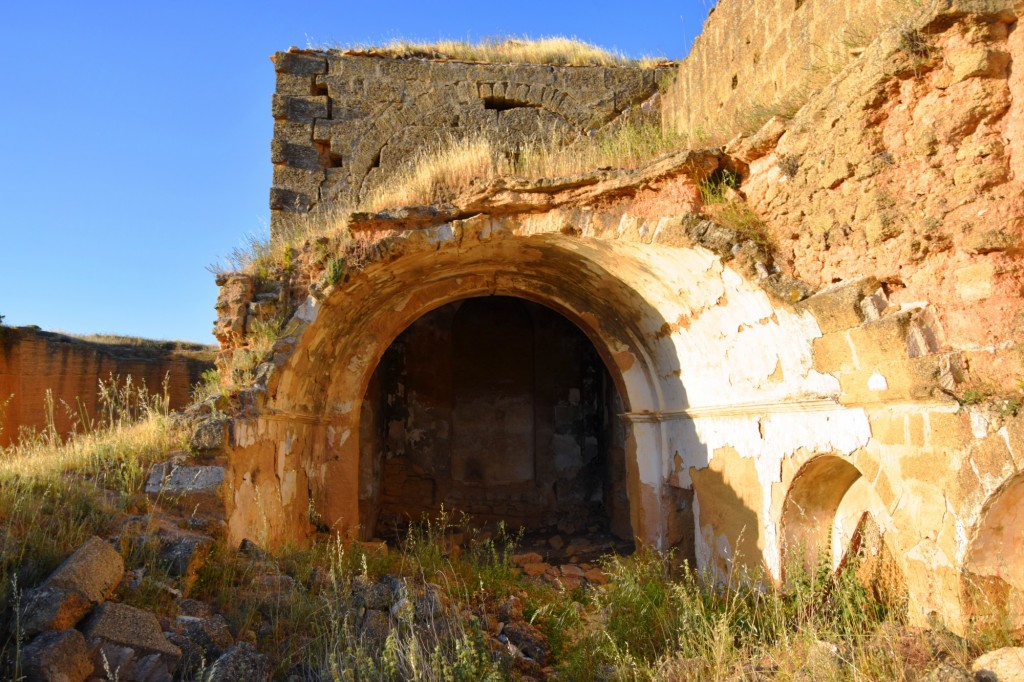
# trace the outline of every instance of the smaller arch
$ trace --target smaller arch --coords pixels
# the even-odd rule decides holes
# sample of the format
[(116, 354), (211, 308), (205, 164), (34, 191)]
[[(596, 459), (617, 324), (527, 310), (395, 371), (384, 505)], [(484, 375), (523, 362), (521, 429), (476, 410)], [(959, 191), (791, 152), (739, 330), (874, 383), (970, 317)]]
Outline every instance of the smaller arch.
[(1019, 635), (1024, 629), (1024, 472), (1010, 478), (988, 498), (971, 540), (962, 571), (962, 598), (965, 623), (992, 624), (1012, 627)]
[(840, 567), (863, 530), (866, 515), (876, 508), (874, 492), (857, 467), (841, 457), (834, 455), (819, 455), (804, 465), (794, 478), (784, 502), (781, 520), (783, 544), (783, 565), (802, 565), (807, 570), (812, 570), (826, 563), (833, 569)]

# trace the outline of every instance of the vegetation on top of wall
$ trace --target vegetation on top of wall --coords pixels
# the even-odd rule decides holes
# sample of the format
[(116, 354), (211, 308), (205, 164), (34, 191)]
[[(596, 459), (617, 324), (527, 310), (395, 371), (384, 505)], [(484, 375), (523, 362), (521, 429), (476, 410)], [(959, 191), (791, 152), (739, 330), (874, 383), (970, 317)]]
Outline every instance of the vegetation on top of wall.
[(371, 190), (360, 203), (359, 210), (376, 211), (396, 207), (444, 203), (476, 186), (500, 176), (514, 176), (535, 179), (570, 176), (598, 169), (631, 169), (639, 167), (662, 155), (685, 147), (685, 138), (663, 129), (659, 122), (651, 120), (625, 122), (567, 145), (559, 145), (556, 140), (539, 141), (505, 149), (485, 135), (453, 136), (425, 149), (409, 160), (394, 174)]
[[(399, 58), (415, 58), (486, 63), (551, 65), (558, 66), (629, 66), (643, 68), (653, 68), (671, 64), (668, 60), (657, 58), (631, 59), (620, 53), (607, 50), (574, 37), (557, 36), (533, 38), (525, 37), (488, 37), (477, 43), (453, 40), (442, 40), (434, 42), (423, 42), (397, 39), (388, 44), (380, 46), (357, 45), (339, 49), (348, 54), (360, 54)], [(311, 48), (330, 49), (331, 46), (310, 45)]]

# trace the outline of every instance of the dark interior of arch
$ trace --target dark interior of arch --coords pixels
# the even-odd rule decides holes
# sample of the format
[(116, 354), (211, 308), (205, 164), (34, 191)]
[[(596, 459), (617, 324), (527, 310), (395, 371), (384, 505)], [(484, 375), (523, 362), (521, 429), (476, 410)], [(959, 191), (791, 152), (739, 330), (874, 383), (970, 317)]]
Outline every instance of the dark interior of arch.
[(623, 539), (632, 539), (626, 490), (624, 435), (618, 416), (624, 408), (603, 362), (589, 339), (569, 320), (543, 305), (511, 297), (493, 296), (456, 301), (421, 316), (393, 342), (377, 367), (363, 401), (361, 415), (360, 520), (365, 537), (392, 537), (412, 521), (444, 509), (465, 513), (481, 525), (501, 521), (511, 528), (575, 535), (606, 532)]

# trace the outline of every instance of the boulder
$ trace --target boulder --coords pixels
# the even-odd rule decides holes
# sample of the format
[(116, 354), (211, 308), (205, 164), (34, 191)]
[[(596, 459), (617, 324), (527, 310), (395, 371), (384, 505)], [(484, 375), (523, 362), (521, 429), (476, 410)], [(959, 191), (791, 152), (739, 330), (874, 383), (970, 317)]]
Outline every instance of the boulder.
[(162, 682), (171, 680), (182, 653), (180, 649), (172, 644), (162, 632), (158, 619), (151, 613), (123, 604), (107, 602), (96, 608), (83, 623), (82, 631), (97, 669), (108, 670), (111, 674), (116, 670), (119, 679), (147, 682)]
[(212, 664), (205, 679), (209, 682), (236, 682), (240, 680), (247, 682), (268, 682), (271, 678), (270, 664), (267, 657), (259, 653), (251, 644), (244, 642), (238, 642), (232, 646)]
[(52, 573), (40, 587), (26, 592), (21, 606), (20, 623), (23, 635), (30, 636), (45, 630), (62, 630), (71, 628), (96, 605), (104, 601), (114, 590), (124, 575), (124, 563), (119, 553), (108, 543), (94, 536), (81, 546)]
[(975, 660), (971, 667), (976, 679), (988, 682), (1016, 682), (1024, 679), (1024, 647), (1005, 647), (985, 654)]
[(22, 671), (25, 679), (41, 682), (82, 682), (92, 675), (94, 669), (84, 637), (76, 630), (45, 632), (29, 642), (21, 652)]

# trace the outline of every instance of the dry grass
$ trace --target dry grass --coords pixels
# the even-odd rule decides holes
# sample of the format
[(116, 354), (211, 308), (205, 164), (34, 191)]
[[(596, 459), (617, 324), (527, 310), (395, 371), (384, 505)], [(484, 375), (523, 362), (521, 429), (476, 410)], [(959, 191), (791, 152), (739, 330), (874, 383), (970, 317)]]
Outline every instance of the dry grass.
[(92, 343), (103, 345), (125, 346), (147, 350), (172, 351), (185, 351), (206, 352), (215, 350), (215, 347), (194, 342), (175, 340), (152, 339), (112, 334), (79, 334), (61, 331), (56, 331), (59, 333), (72, 338)]
[(434, 146), (423, 150), (383, 183), (372, 189), (361, 203), (360, 209), (370, 211), (413, 205), (428, 205), (449, 202), (473, 187), (500, 176), (517, 176), (529, 178), (544, 178), (576, 175), (599, 169), (630, 169), (639, 167), (662, 154), (682, 148), (684, 139), (670, 132), (663, 131), (658, 123), (646, 123), (620, 125), (609, 131), (579, 140), (574, 144), (561, 146), (554, 142), (528, 144), (516, 149), (504, 149), (484, 135), (446, 138)]
[(371, 211), (379, 211), (385, 208), (448, 202), (475, 184), (495, 177), (500, 171), (496, 148), (488, 138), (478, 135), (466, 137), (450, 137), (433, 147), (422, 150), (398, 172), (370, 191), (361, 204), (361, 208)]
[[(58, 436), (51, 417), (50, 426), (36, 434), (23, 434), (17, 444), (0, 449), (0, 634), (9, 635), (7, 626), (19, 591), (36, 584), (91, 535), (108, 535), (117, 513), (146, 504), (139, 493), (150, 465), (164, 457), (168, 451), (183, 445), (169, 421), (166, 393), (159, 396), (133, 384), (130, 379), (120, 381), (100, 382), (101, 415), (79, 421), (78, 430), (65, 440)], [(0, 651), (8, 651), (18, 643), (0, 639)], [(51, 416), (54, 408), (52, 400), (45, 406)]]
[(620, 53), (607, 50), (573, 37), (554, 36), (533, 39), (526, 37), (509, 37), (487, 38), (476, 44), (465, 41), (443, 40), (435, 42), (423, 42), (404, 40), (395, 40), (384, 46), (354, 46), (342, 49), (348, 54), (369, 54), (401, 58), (417, 57), (431, 59), (485, 63), (554, 65), (559, 66), (631, 66), (643, 68), (651, 68), (667, 64), (667, 60), (656, 58), (631, 59)]

